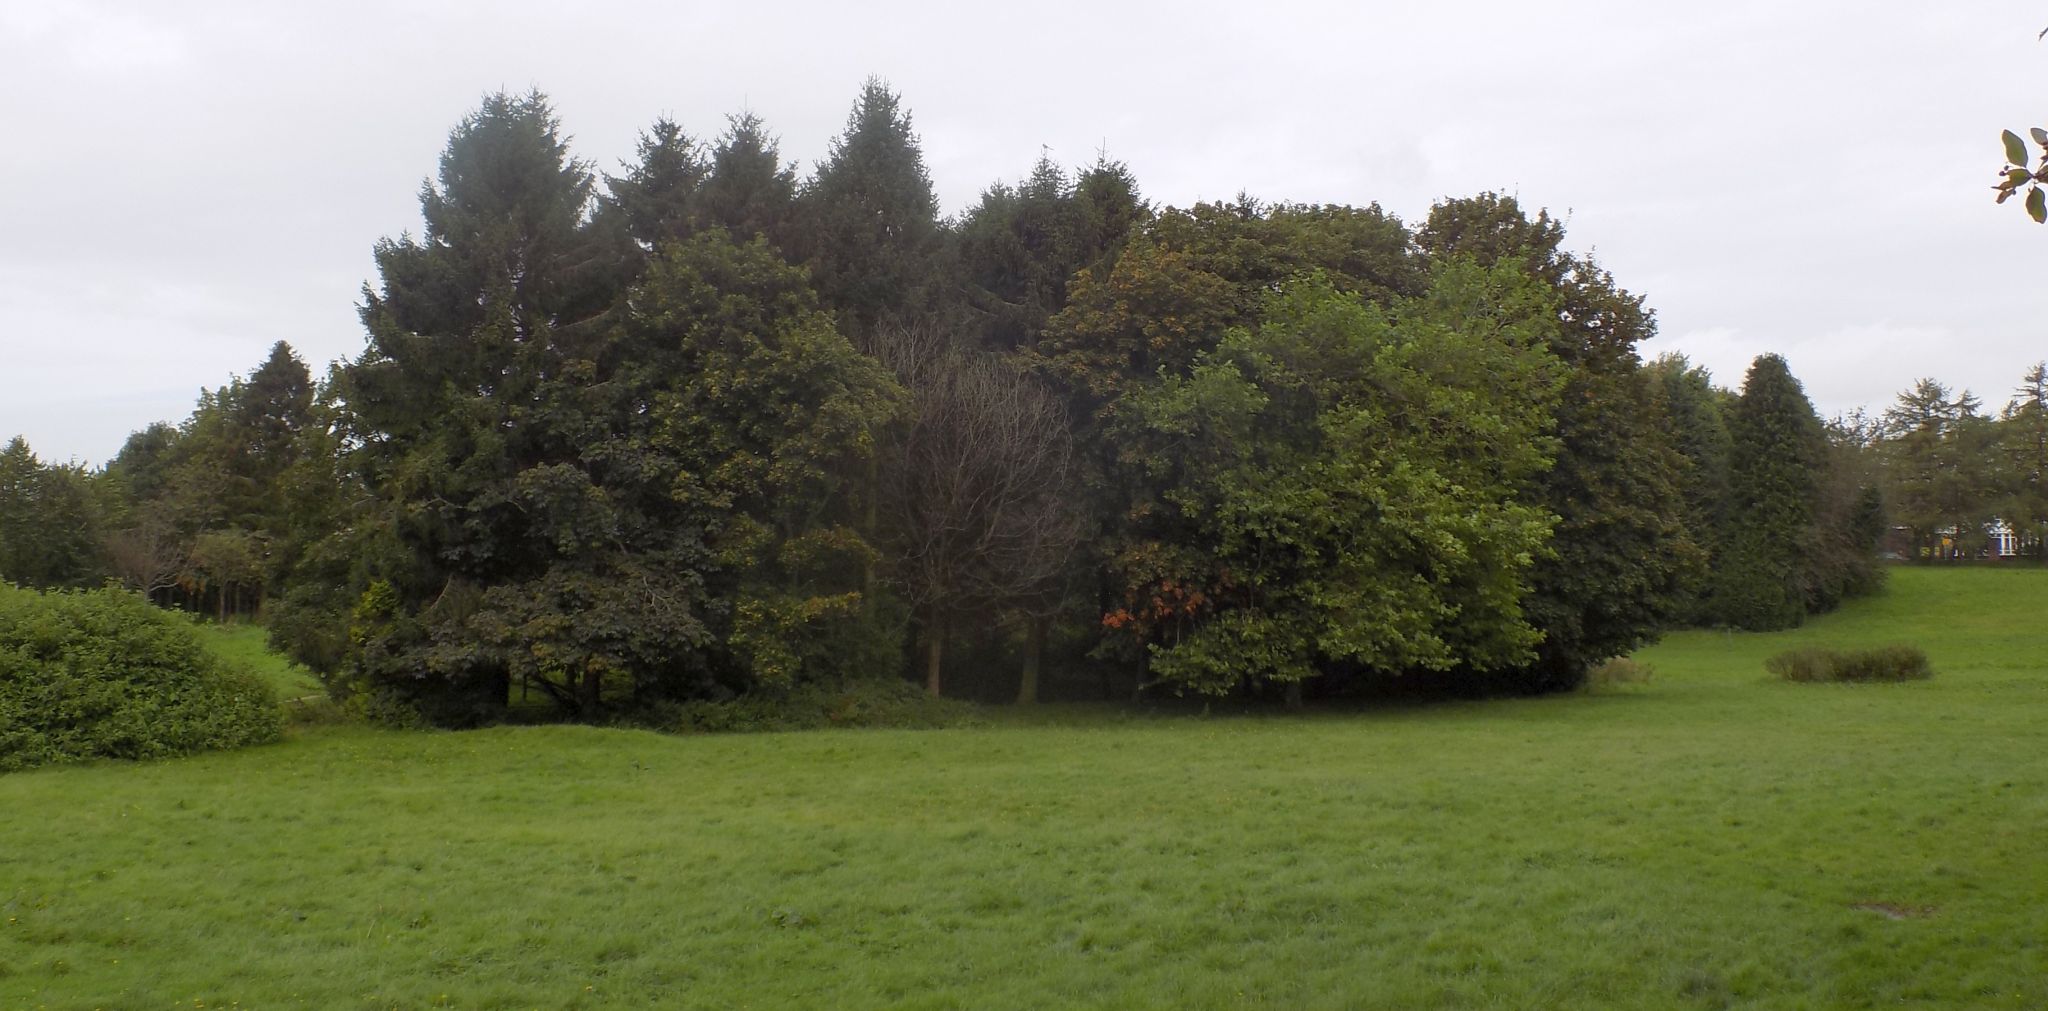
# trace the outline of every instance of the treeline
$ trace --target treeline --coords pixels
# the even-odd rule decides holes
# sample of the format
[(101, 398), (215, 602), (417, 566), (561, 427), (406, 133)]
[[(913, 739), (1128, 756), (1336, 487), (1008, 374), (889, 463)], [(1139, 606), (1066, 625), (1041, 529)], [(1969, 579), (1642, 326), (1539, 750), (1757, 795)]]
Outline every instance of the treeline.
[[(1781, 625), (1874, 584), (1869, 551), (1883, 523), (1860, 453), (1829, 437), (1780, 359), (1762, 358), (1737, 397), (1679, 361), (1640, 362), (1653, 314), (1593, 261), (1566, 248), (1561, 222), (1496, 194), (1442, 201), (1414, 228), (1379, 208), (1234, 202), (1154, 207), (1125, 166), (1105, 159), (1071, 172), (1045, 159), (956, 218), (942, 220), (909, 118), (886, 86), (870, 81), (824, 161), (801, 181), (760, 120), (740, 115), (708, 142), (660, 120), (616, 177), (573, 158), (544, 97), (493, 95), (458, 126), (421, 198), (424, 232), (378, 244), (379, 283), (362, 295), (367, 347), (317, 385), (283, 344), (249, 377), (207, 395), (183, 427), (144, 430), (100, 473), (40, 465), (18, 440), (6, 456), (38, 476), (0, 478), (0, 512), (49, 529), (0, 528), (0, 575), (30, 584), (90, 583), (108, 571), (163, 603), (230, 615), (261, 607), (276, 642), (354, 695), (402, 702), (448, 724), (490, 719), (524, 696), (583, 720), (873, 676), (921, 678), (935, 695), (1341, 694), (1402, 689), (1533, 692), (1576, 686), (1589, 666), (1637, 647), (1675, 621)], [(5, 495), (69, 507), (16, 510)]]
[(2030, 369), (1996, 415), (1987, 414), (1980, 399), (1967, 390), (1955, 390), (1933, 379), (1920, 379), (1876, 419), (1859, 415), (1846, 424), (1878, 462), (1896, 538), (1895, 552), (1907, 558), (1928, 561), (1950, 561), (1984, 556), (2042, 558), (2048, 538), (2048, 363), (2038, 363)]

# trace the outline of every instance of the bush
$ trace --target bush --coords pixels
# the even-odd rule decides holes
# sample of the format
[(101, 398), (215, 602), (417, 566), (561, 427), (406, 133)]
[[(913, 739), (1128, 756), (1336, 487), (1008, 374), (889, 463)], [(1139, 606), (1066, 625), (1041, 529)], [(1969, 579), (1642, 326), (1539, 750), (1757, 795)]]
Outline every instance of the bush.
[(150, 759), (277, 740), (283, 720), (274, 691), (253, 672), (226, 664), (205, 648), (187, 617), (161, 611), (133, 593), (113, 589), (60, 593), (41, 593), (0, 585), (0, 772), (92, 758)]
[(762, 689), (724, 701), (699, 701), (661, 706), (646, 715), (645, 720), (657, 729), (675, 732), (781, 731), (841, 727), (924, 729), (961, 725), (973, 721), (973, 707), (957, 700), (935, 699), (917, 686), (901, 680), (856, 679), (838, 683), (814, 683), (801, 685), (784, 692)]
[(1784, 680), (1799, 682), (1895, 682), (1929, 678), (1933, 673), (1924, 650), (1908, 645), (1898, 644), (1858, 650), (1840, 650), (1811, 646), (1795, 648), (1771, 657), (1765, 663), (1766, 670)]
[(1586, 675), (1586, 687), (1595, 690), (1650, 682), (1655, 671), (1650, 665), (1625, 657), (1616, 657), (1607, 660), (1591, 668)]

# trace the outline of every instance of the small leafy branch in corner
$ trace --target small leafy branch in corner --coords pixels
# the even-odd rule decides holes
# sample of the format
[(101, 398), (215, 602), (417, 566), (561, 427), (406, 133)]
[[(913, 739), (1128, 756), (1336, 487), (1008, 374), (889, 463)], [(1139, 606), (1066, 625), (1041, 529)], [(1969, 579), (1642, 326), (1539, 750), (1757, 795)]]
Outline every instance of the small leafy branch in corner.
[(2042, 183), (2048, 183), (2048, 130), (2036, 127), (2029, 130), (2034, 142), (2043, 149), (2039, 167), (2030, 170), (2027, 166), (2030, 161), (2028, 146), (2020, 136), (2009, 130), (2003, 131), (2002, 138), (2007, 165), (2001, 170), (2002, 180), (1996, 185), (1997, 193), (1996, 202), (2001, 204), (2017, 193), (2022, 186), (2027, 188), (2025, 203), (2026, 210), (2036, 223), (2048, 222), (2048, 195), (2042, 188)]

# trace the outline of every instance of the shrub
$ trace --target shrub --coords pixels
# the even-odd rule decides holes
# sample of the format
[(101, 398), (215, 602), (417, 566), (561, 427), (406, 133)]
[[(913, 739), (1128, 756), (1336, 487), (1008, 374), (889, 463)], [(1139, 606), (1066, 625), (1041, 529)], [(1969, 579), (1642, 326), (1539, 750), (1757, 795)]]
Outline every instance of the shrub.
[(1896, 644), (1866, 649), (1837, 650), (1814, 646), (1799, 647), (1773, 656), (1765, 662), (1766, 671), (1786, 680), (1798, 682), (1891, 682), (1924, 679), (1933, 676), (1925, 651), (1913, 646)]
[(1607, 660), (1593, 667), (1587, 672), (1586, 687), (1595, 690), (1649, 682), (1655, 672), (1650, 665), (1625, 657), (1616, 657)]
[(158, 610), (136, 594), (113, 589), (60, 593), (41, 593), (0, 585), (0, 772), (92, 758), (157, 758), (270, 741), (281, 735), (282, 717), (274, 692), (255, 673), (224, 663), (205, 648), (187, 617)]
[(699, 701), (661, 706), (645, 718), (657, 729), (678, 732), (776, 731), (842, 727), (922, 729), (961, 725), (972, 721), (973, 707), (956, 700), (936, 699), (909, 682), (890, 679), (853, 679), (838, 683), (807, 683), (782, 692), (762, 689), (724, 701)]

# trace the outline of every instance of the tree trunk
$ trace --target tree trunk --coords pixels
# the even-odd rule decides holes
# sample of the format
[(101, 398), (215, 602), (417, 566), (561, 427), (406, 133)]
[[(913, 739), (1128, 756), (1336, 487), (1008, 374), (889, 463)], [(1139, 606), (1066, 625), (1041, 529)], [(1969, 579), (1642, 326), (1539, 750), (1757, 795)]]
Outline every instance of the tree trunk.
[(928, 692), (933, 698), (941, 697), (941, 663), (943, 636), (942, 627), (936, 622), (927, 630), (927, 664), (926, 681)]
[(1035, 705), (1038, 701), (1041, 662), (1048, 618), (1033, 615), (1027, 622), (1024, 662), (1017, 703), (1021, 705)]
[(578, 704), (579, 717), (587, 721), (595, 719), (601, 698), (601, 689), (602, 675), (599, 669), (593, 666), (587, 667), (581, 681)]
[(1295, 710), (1302, 709), (1304, 705), (1304, 693), (1303, 682), (1296, 680), (1287, 683), (1285, 691), (1285, 704), (1288, 709)]
[[(872, 450), (868, 461), (866, 498), (863, 535), (870, 549), (877, 543), (879, 524), (878, 504), (881, 492), (881, 474), (879, 457)], [(878, 572), (874, 555), (871, 551), (864, 562), (862, 588), (865, 611), (870, 618), (874, 617), (878, 587)]]
[(1144, 700), (1149, 672), (1151, 653), (1148, 642), (1140, 642), (1137, 669), (1137, 678), (1130, 698), (1133, 703), (1142, 703)]

